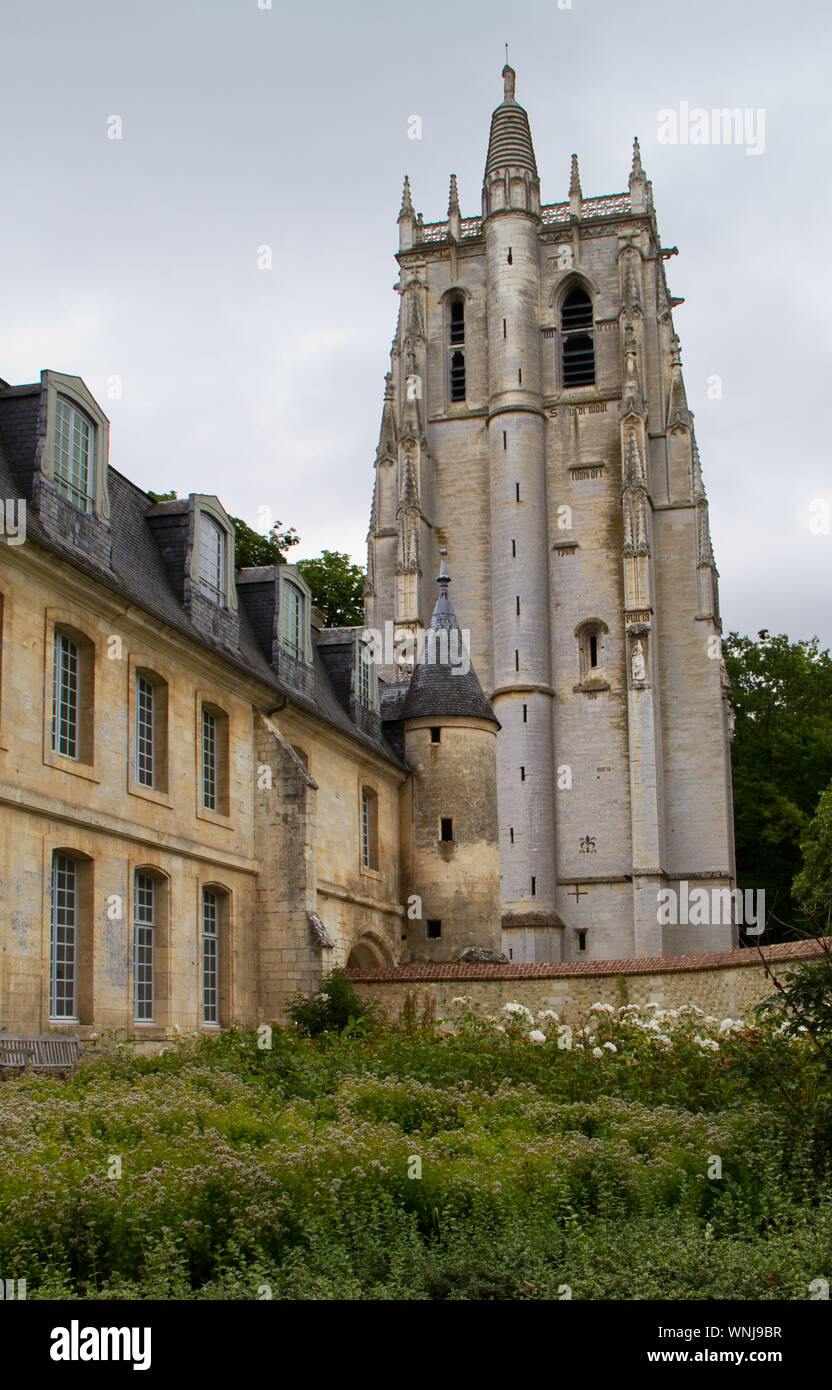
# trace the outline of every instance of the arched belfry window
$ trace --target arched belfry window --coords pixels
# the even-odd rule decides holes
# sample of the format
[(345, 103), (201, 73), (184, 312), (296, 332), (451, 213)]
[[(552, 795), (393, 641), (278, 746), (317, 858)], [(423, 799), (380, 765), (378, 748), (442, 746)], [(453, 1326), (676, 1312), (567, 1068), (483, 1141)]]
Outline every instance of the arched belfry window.
[(451, 361), (451, 401), (464, 401), (466, 393), (465, 362), (464, 355), (461, 351), (457, 351), (452, 354)]
[(450, 342), (452, 346), (463, 344), (465, 340), (464, 302), (460, 297), (452, 301), (450, 308)]
[(449, 319), (450, 372), (450, 397), (453, 402), (464, 401), (466, 396), (465, 356), (462, 348), (465, 342), (465, 307), (463, 297), (456, 297), (450, 302)]
[(574, 287), (564, 299), (561, 309), (563, 387), (590, 385), (595, 383), (595, 368), (592, 303), (586, 291), (579, 287)]

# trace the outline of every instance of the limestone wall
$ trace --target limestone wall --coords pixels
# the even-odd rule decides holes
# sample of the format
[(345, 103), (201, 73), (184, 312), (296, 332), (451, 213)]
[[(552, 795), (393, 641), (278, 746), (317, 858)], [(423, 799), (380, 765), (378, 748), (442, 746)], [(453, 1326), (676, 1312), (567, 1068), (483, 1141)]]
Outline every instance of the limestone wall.
[(774, 992), (770, 968), (780, 975), (796, 961), (819, 955), (819, 946), (812, 941), (762, 948), (763, 961), (755, 948), (680, 957), (531, 965), (476, 965), (414, 966), (388, 970), (348, 972), (361, 995), (379, 1001), (395, 1019), (407, 995), (414, 992), (419, 1011), (429, 997), (435, 1001), (437, 1018), (450, 1018), (459, 1012), (450, 1002), (457, 996), (470, 996), (473, 1008), (482, 1016), (497, 1014), (506, 1002), (518, 1001), (535, 1012), (552, 1008), (563, 1022), (575, 1025), (595, 1001), (613, 1005), (658, 1003), (667, 1008), (693, 1003), (719, 1019), (740, 1017)]

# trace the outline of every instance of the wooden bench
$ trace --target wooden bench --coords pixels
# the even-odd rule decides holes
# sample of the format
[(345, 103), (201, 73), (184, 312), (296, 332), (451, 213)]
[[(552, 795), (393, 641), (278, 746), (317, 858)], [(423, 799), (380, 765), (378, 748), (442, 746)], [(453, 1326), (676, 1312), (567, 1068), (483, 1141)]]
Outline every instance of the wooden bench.
[(51, 1072), (72, 1071), (81, 1056), (80, 1038), (76, 1035), (68, 1037), (48, 1036), (12, 1037), (0, 1034), (0, 1077), (6, 1069), (18, 1071), (28, 1069)]

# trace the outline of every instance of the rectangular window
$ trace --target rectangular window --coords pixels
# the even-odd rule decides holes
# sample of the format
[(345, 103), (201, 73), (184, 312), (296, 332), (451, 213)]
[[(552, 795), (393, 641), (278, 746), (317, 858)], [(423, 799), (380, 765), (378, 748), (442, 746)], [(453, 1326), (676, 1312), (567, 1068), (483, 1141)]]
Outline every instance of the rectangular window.
[(440, 839), (444, 842), (449, 842), (453, 841), (453, 822), (452, 818), (441, 818), (440, 827)]
[(514, 828), (510, 826), (510, 843), (513, 844), (514, 842)]
[(427, 921), (427, 938), (435, 940), (441, 938), (441, 920), (432, 919)]
[(372, 666), (369, 652), (365, 643), (359, 641), (357, 645), (357, 667), (356, 672), (357, 698), (360, 704), (368, 708), (372, 708)]
[(531, 879), (531, 896), (536, 896), (536, 878), (533, 876)]
[(214, 714), (203, 706), (202, 713), (202, 769), (203, 807), (216, 812), (218, 797), (217, 772), (217, 720)]
[(366, 791), (362, 791), (361, 814), (361, 830), (362, 864), (365, 868), (369, 868), (371, 863), (371, 817), (370, 800)]
[(202, 972), (203, 1022), (215, 1024), (219, 1022), (219, 910), (218, 895), (216, 891), (204, 887), (202, 897)]
[(67, 855), (54, 854), (52, 864), (51, 947), (51, 965), (50, 1016), (55, 1019), (75, 1019), (77, 1015), (78, 913), (79, 907), (78, 871), (76, 862)]
[(526, 772), (525, 766), (521, 766), (520, 771), (520, 780), (525, 782)]
[(430, 743), (438, 744), (441, 740), (441, 727), (435, 726), (430, 727)]
[(78, 758), (79, 728), (78, 724), (79, 694), (79, 647), (64, 633), (56, 631), (54, 635), (53, 656), (53, 696), (52, 751), (74, 759)]
[(137, 782), (146, 787), (153, 788), (155, 783), (154, 713), (155, 693), (153, 683), (143, 676), (138, 676), (136, 690), (137, 748), (137, 766), (136, 770)]
[(212, 518), (200, 513), (199, 570), (199, 585), (203, 592), (217, 604), (223, 604), (225, 600), (225, 553), (226, 537), (225, 532)]
[(56, 407), (54, 445), (54, 477), (56, 492), (84, 512), (91, 511), (93, 500), (90, 487), (91, 465), (93, 454), (94, 428), (84, 415), (60, 397)]
[(519, 616), (520, 614), (520, 598), (519, 594), (516, 598), (516, 615)]
[(516, 492), (516, 501), (519, 502), (520, 500), (520, 485), (518, 481), (515, 486)]
[(523, 714), (522, 716), (524, 724), (528, 722), (528, 706), (524, 702), (523, 707)]
[(156, 885), (152, 876), (136, 872), (134, 887), (134, 972), (135, 1018), (137, 1022), (154, 1022), (154, 934), (156, 923)]
[(516, 540), (512, 539), (511, 543), (512, 549), (512, 558), (516, 558)]

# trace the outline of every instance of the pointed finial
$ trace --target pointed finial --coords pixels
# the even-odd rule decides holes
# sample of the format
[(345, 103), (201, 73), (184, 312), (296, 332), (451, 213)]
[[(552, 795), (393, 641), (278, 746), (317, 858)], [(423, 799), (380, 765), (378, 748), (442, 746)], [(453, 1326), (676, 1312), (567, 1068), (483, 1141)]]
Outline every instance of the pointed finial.
[(446, 560), (448, 552), (446, 548), (441, 548), (439, 552), (441, 557), (441, 562), (440, 573), (436, 581), (441, 585), (447, 585), (450, 581), (450, 577), (447, 572)]
[(405, 175), (402, 198), (402, 202), (399, 217), (413, 214), (413, 206), (411, 196), (411, 190), (409, 181), (409, 177)]
[(515, 101), (515, 92), (516, 74), (513, 68), (507, 62), (501, 74), (504, 80), (504, 101)]
[(448, 214), (460, 211), (459, 205), (457, 183), (456, 175), (451, 173), (450, 180), (450, 186)]
[(644, 173), (641, 160), (639, 140), (635, 136), (633, 144), (633, 157), (631, 174), (631, 178), (642, 177)]
[(579, 171), (578, 159), (577, 154), (573, 153), (571, 157), (571, 167), (570, 186), (569, 190), (570, 198), (575, 195), (582, 199), (582, 194)]

